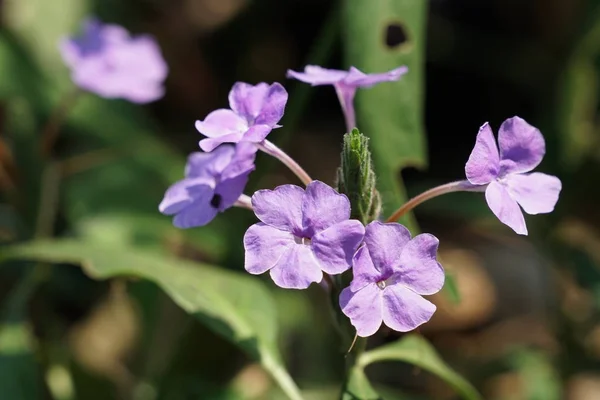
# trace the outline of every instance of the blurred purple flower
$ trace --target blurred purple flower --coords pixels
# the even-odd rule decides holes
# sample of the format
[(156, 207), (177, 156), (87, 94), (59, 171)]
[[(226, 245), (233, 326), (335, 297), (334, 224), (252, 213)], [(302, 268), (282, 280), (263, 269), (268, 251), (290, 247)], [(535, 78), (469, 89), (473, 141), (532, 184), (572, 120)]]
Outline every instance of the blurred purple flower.
[(513, 117), (504, 121), (500, 128), (498, 140), (500, 148), (499, 152), (490, 125), (486, 122), (479, 130), (474, 148), (465, 167), (467, 179), (472, 185), (484, 185), (487, 204), (499, 220), (513, 229), (516, 233), (526, 235), (527, 229), (522, 211), (519, 206), (528, 214), (548, 213), (553, 211), (561, 190), (561, 182), (557, 177), (540, 173), (525, 174), (534, 169), (541, 161), (545, 153), (545, 141), (540, 131), (519, 117)]
[(91, 18), (84, 22), (82, 35), (78, 37), (61, 39), (59, 46), (62, 57), (64, 61), (70, 69), (73, 82), (81, 88), (105, 98), (122, 98), (135, 103), (145, 103), (157, 100), (164, 95), (163, 83), (168, 73), (168, 68), (161, 54), (160, 48), (152, 37), (147, 35), (132, 37), (127, 30), (120, 26), (111, 24), (103, 24), (99, 20)]
[(305, 190), (295, 185), (283, 185), (271, 190), (259, 190), (252, 197), (253, 210), (261, 222), (250, 227), (244, 236), (245, 258), (245, 269), (252, 274), (261, 274), (269, 270), (274, 283), (282, 288), (305, 289), (313, 282), (321, 282), (324, 272), (330, 274), (339, 274), (350, 268), (352, 258), (363, 238), (365, 228), (358, 220), (350, 220), (350, 204), (348, 198), (320, 181), (312, 181)]
[(353, 101), (357, 88), (361, 87), (366, 88), (373, 87), (376, 83), (395, 81), (408, 72), (408, 68), (403, 66), (384, 73), (366, 74), (352, 66), (349, 71), (326, 69), (319, 66), (311, 65), (307, 65), (302, 73), (288, 70), (287, 77), (296, 79), (314, 86), (321, 85), (333, 85), (338, 96), (346, 121), (348, 132), (356, 127), (355, 116)]
[(284, 87), (278, 83), (269, 84), (265, 83), (260, 83), (254, 86), (243, 82), (236, 82), (229, 94), (229, 104), (231, 109), (219, 109), (212, 112), (202, 121), (196, 121), (196, 129), (207, 138), (200, 141), (199, 146), (205, 151), (210, 151), (221, 144), (226, 143), (250, 142), (259, 143), (263, 141), (272, 129), (279, 128), (277, 124), (283, 115), (288, 96)]
[(394, 330), (402, 332), (409, 331), (428, 321), (436, 310), (436, 306), (421, 296), (434, 294), (443, 287), (445, 277), (443, 267), (435, 260), (439, 241), (435, 236), (428, 234), (421, 234), (411, 239), (410, 232), (403, 226), (397, 223), (383, 223), (376, 221), (367, 225), (364, 239), (365, 245), (358, 250), (353, 260), (353, 281), (340, 293), (340, 305), (343, 313), (350, 318), (352, 325), (356, 328), (358, 336), (365, 337), (372, 335), (378, 330), (382, 323)]
[(248, 143), (241, 143), (236, 146), (226, 145), (221, 146), (209, 153), (196, 152), (190, 155), (187, 162), (184, 179), (172, 185), (167, 191), (159, 207), (160, 212), (166, 215), (174, 215), (173, 224), (180, 229), (202, 226), (208, 224), (217, 214), (233, 206), (242, 194), (248, 180), (248, 176), (254, 168), (254, 160), (256, 151), (253, 145)]

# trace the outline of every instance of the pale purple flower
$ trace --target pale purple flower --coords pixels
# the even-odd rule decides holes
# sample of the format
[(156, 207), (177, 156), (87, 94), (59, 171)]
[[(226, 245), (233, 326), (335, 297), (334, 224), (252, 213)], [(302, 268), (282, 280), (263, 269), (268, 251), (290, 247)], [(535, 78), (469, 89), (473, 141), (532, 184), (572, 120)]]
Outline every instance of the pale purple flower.
[(358, 250), (353, 260), (353, 281), (340, 293), (340, 307), (356, 329), (358, 336), (365, 337), (372, 335), (378, 330), (382, 323), (394, 330), (402, 332), (409, 331), (428, 321), (436, 310), (436, 306), (421, 296), (437, 293), (443, 286), (445, 277), (443, 267), (435, 260), (439, 241), (435, 236), (428, 234), (420, 234), (411, 239), (410, 231), (398, 223), (384, 223), (376, 221), (367, 225), (364, 239), (365, 245)]
[(61, 39), (59, 47), (63, 60), (70, 69), (73, 82), (81, 88), (105, 98), (122, 98), (135, 103), (145, 103), (157, 100), (164, 95), (163, 83), (168, 73), (168, 68), (163, 58), (159, 47), (154, 38), (148, 35), (131, 36), (127, 30), (120, 26), (111, 24), (104, 24), (94, 18), (85, 20), (83, 27), (83, 33), (78, 37)]
[(465, 167), (467, 179), (472, 185), (484, 185), (486, 200), (490, 208), (500, 221), (512, 228), (516, 233), (526, 235), (527, 229), (521, 208), (529, 215), (552, 212), (561, 191), (561, 182), (557, 177), (536, 172), (527, 174), (540, 163), (545, 153), (545, 141), (540, 131), (519, 117), (512, 117), (502, 123), (498, 134), (499, 151), (490, 126), (486, 123), (480, 128), (474, 148)]
[(288, 70), (287, 77), (296, 79), (314, 86), (321, 85), (333, 85), (335, 89), (345, 117), (348, 131), (356, 127), (354, 106), (353, 102), (357, 87), (369, 88), (378, 83), (396, 81), (403, 75), (408, 72), (408, 68), (403, 66), (384, 73), (380, 73), (366, 74), (352, 66), (349, 71), (330, 69), (326, 69), (319, 66), (311, 65), (307, 65), (303, 73)]
[(270, 270), (270, 275), (275, 284), (283, 288), (305, 289), (313, 282), (321, 282), (324, 272), (328, 274), (339, 274), (350, 268), (353, 255), (361, 242), (364, 234), (364, 227), (358, 220), (350, 220), (350, 204), (348, 198), (320, 181), (312, 181), (305, 190), (295, 185), (283, 185), (271, 190), (259, 190), (251, 197), (255, 213), (261, 222), (250, 227), (244, 236), (245, 258), (245, 269), (252, 274), (261, 274)]
[(219, 109), (212, 112), (202, 121), (196, 121), (196, 129), (207, 138), (199, 142), (200, 147), (205, 151), (210, 151), (222, 143), (231, 143), (246, 142), (261, 143), (273, 129), (281, 127), (278, 123), (283, 115), (288, 96), (284, 87), (278, 83), (269, 84), (265, 83), (260, 83), (254, 86), (243, 82), (236, 82), (229, 94), (229, 104), (231, 109)]
[(180, 228), (188, 228), (202, 226), (208, 224), (217, 214), (233, 206), (242, 194), (250, 173), (254, 168), (254, 160), (256, 152), (254, 145), (247, 143), (241, 143), (236, 146), (230, 145), (221, 146), (209, 153), (195, 152), (190, 155), (187, 162), (184, 179), (172, 185), (167, 191), (159, 207), (160, 212), (167, 215), (174, 215), (173, 224)]

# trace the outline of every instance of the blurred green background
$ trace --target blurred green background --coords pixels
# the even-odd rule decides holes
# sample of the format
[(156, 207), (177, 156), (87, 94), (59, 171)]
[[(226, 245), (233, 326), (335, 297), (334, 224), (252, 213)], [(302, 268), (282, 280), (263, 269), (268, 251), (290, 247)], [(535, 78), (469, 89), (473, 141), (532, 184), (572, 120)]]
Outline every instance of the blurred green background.
[[(360, 92), (358, 125), (371, 139), (386, 215), (402, 202), (404, 189), (412, 195), (435, 185), (461, 178), (479, 127), (488, 120), (496, 130), (504, 119), (517, 114), (542, 130), (547, 140), (547, 155), (539, 170), (561, 177), (563, 190), (555, 213), (527, 218), (530, 236), (518, 237), (494, 218), (480, 194), (450, 194), (420, 206), (415, 215), (421, 229), (441, 238), (440, 258), (457, 287), (432, 297), (439, 311), (421, 330), (447, 363), (478, 388), (484, 399), (587, 400), (600, 399), (600, 188), (600, 149), (598, 111), (600, 60), (600, 2), (596, 0), (253, 0), (6, 0), (0, 3), (0, 232), (2, 264), (0, 270), (0, 400), (97, 400), (285, 399), (271, 375), (283, 363), (308, 399), (337, 399), (343, 377), (344, 351), (330, 322), (325, 297), (316, 286), (304, 292), (279, 290), (267, 278), (244, 276), (242, 234), (254, 220), (252, 213), (234, 208), (206, 227), (180, 232), (156, 209), (168, 185), (181, 178), (187, 153), (197, 150), (199, 136), (192, 123), (224, 105), (233, 82), (282, 82), (291, 94), (282, 128), (269, 137), (296, 158), (314, 178), (333, 184), (344, 130), (342, 115), (332, 87), (313, 88), (284, 78), (287, 68), (299, 70), (310, 63), (336, 68), (355, 66), (377, 73), (405, 63), (412, 69), (403, 81)], [(70, 107), (52, 157), (39, 152), (41, 134), (60, 99), (74, 89), (56, 48), (58, 37), (76, 32), (83, 17), (90, 15), (127, 27), (131, 32), (155, 34), (170, 68), (165, 98), (144, 107), (85, 95)], [(384, 363), (367, 367), (366, 373), (385, 399), (455, 399), (459, 395), (439, 378), (409, 364)], [(294, 175), (260, 153), (248, 191), (296, 181)], [(384, 330), (370, 340), (369, 347), (393, 342), (403, 335)], [(14, 245), (46, 239), (23, 251)], [(18, 260), (34, 257), (53, 264)]]

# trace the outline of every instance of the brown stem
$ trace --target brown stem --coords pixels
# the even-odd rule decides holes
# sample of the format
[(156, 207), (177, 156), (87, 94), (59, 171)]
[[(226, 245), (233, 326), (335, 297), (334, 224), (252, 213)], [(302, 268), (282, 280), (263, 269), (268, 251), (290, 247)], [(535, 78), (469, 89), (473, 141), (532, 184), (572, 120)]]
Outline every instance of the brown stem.
[(42, 156), (46, 158), (50, 156), (60, 133), (60, 129), (64, 121), (78, 99), (83, 92), (78, 88), (63, 95), (56, 107), (54, 109), (42, 131), (41, 148)]
[(457, 181), (435, 187), (424, 192), (413, 198), (396, 210), (385, 222), (395, 222), (408, 212), (415, 208), (418, 205), (435, 197), (448, 193), (462, 191), (480, 191), (485, 188), (486, 185), (473, 185), (466, 181)]

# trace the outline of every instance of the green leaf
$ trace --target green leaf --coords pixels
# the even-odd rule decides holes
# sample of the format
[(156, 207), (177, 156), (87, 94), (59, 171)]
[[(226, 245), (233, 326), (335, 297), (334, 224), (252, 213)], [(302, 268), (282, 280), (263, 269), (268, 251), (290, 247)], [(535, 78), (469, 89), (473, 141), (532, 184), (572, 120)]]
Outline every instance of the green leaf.
[(433, 347), (422, 336), (415, 334), (408, 334), (401, 339), (389, 344), (381, 346), (373, 350), (363, 353), (360, 357), (358, 363), (363, 368), (372, 363), (384, 361), (400, 361), (412, 364), (426, 370), (444, 380), (450, 385), (467, 400), (478, 400), (482, 399), (476, 389), (467, 381), (449, 367), (441, 358)]
[[(357, 94), (357, 103), (358, 125), (363, 132), (370, 137), (378, 180), (378, 187), (383, 199), (385, 213), (390, 213), (406, 201), (406, 193), (401, 183), (400, 170), (407, 166), (426, 167), (426, 146), (423, 123), (423, 107), (424, 91), (423, 78), (425, 39), (425, 21), (428, 1), (345, 0), (345, 46), (348, 62), (367, 73), (384, 72), (403, 65), (408, 66), (409, 72), (397, 82), (382, 83), (370, 89), (359, 90)], [(401, 37), (402, 31), (407, 39), (401, 44), (391, 47), (386, 44), (386, 35), (389, 26), (396, 39)], [(413, 225), (413, 218), (409, 216), (402, 221)]]
[(379, 400), (383, 398), (374, 390), (365, 374), (363, 368), (356, 366), (350, 371), (342, 396), (342, 400)]
[(238, 345), (252, 357), (256, 358), (278, 383), (291, 399), (302, 399), (299, 390), (284, 368), (277, 346), (277, 328), (274, 304), (268, 291), (258, 280), (252, 277), (202, 264), (168, 257), (150, 252), (143, 252), (128, 248), (95, 244), (73, 240), (36, 241), (9, 249), (5, 257), (14, 257), (40, 260), (46, 262), (80, 264), (91, 278), (105, 279), (117, 276), (133, 276), (147, 279), (159, 285), (178, 305), (215, 331)]

